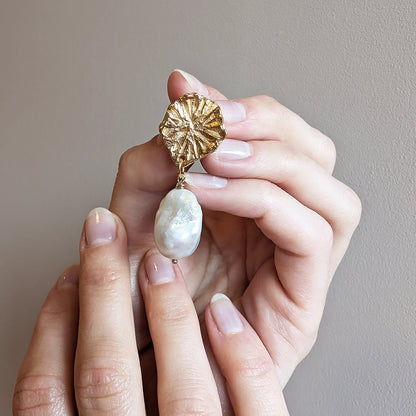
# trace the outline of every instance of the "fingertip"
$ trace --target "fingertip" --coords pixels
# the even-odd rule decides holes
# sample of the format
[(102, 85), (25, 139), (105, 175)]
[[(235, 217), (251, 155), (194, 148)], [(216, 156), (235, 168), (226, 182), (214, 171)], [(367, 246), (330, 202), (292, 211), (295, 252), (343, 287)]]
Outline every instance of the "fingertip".
[(153, 344), (157, 369), (159, 406), (159, 414), (189, 414), (189, 412), (201, 414), (219, 414), (220, 406), (214, 378), (204, 348), (199, 321), (192, 299), (187, 289), (178, 264), (173, 264), (171, 260), (162, 256), (155, 248), (146, 253), (141, 264), (139, 279), (141, 283), (148, 324)]
[(149, 284), (156, 285), (172, 282), (176, 277), (179, 270), (178, 266), (172, 262), (172, 260), (165, 257), (156, 249), (151, 249), (147, 251), (144, 257), (143, 262), (144, 267), (142, 276)]
[(221, 293), (215, 293), (211, 299), (209, 307), (211, 315), (213, 319), (218, 330), (223, 334), (227, 336), (239, 333), (244, 330), (244, 326), (241, 318), (239, 313), (236, 308), (231, 301), (225, 294)]
[(226, 100), (226, 97), (214, 88), (210, 87), (206, 85), (200, 81), (194, 76), (185, 71), (179, 69), (175, 69), (169, 76), (167, 86), (169, 99), (172, 102), (187, 93), (195, 92), (202, 95), (207, 97), (213, 100)]
[(225, 177), (221, 177), (203, 173), (194, 173), (186, 172), (184, 175), (186, 184), (193, 188), (204, 189), (221, 189), (226, 187), (228, 183), (228, 179)]
[(125, 240), (126, 236), (126, 233), (124, 225), (120, 217), (107, 209), (102, 207), (98, 207), (91, 210), (86, 217), (80, 239), (80, 251), (82, 251), (86, 248), (104, 245), (111, 243), (119, 239)]
[(120, 158), (117, 177), (110, 207), (113, 209), (115, 200), (120, 197), (120, 193), (127, 194), (140, 191), (151, 193), (156, 193), (169, 190), (175, 185), (177, 173), (177, 169), (159, 135), (156, 135), (149, 141), (138, 146), (127, 149)]
[(278, 414), (287, 414), (275, 366), (268, 352), (255, 331), (239, 312), (227, 296), (218, 292), (212, 298), (205, 315), (208, 333), (213, 352), (223, 375), (227, 382), (227, 389), (236, 414), (247, 415), (259, 414), (263, 415), (276, 414), (278, 409), (282, 412)]
[(110, 211), (105, 208), (99, 207), (95, 208), (89, 212), (85, 221), (85, 232), (86, 242), (88, 246), (94, 246), (102, 244), (106, 244), (112, 242), (116, 237), (117, 229), (117, 225), (114, 217)]
[(179, 69), (175, 69), (170, 75), (168, 79), (168, 94), (171, 101), (174, 101), (181, 96), (186, 93), (195, 92), (202, 95), (207, 96), (208, 94), (208, 90), (205, 85), (201, 82), (194, 76), (185, 71)]

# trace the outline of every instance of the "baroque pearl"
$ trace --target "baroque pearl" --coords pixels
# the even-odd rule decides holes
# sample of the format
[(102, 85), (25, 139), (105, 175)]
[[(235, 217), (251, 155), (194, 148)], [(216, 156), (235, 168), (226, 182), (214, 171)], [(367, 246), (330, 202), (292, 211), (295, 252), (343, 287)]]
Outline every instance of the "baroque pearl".
[(156, 214), (154, 232), (155, 241), (160, 253), (166, 257), (173, 259), (178, 259), (186, 257), (192, 254), (196, 249), (199, 243), (202, 227), (202, 210), (195, 196), (191, 191), (184, 189), (173, 189), (162, 200)]

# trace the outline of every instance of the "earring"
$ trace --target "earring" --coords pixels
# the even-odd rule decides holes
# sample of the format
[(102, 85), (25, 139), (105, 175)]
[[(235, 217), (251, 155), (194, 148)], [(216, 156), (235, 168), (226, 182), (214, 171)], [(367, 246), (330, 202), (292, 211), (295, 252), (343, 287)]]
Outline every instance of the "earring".
[(161, 254), (171, 259), (176, 264), (178, 259), (191, 255), (196, 249), (199, 243), (202, 229), (202, 210), (195, 196), (191, 191), (184, 189), (185, 172), (195, 162), (216, 150), (226, 135), (223, 119), (220, 108), (214, 101), (194, 93), (190, 93), (183, 96), (169, 105), (164, 118), (159, 127), (159, 131), (163, 142), (168, 149), (172, 159), (178, 169), (177, 184), (162, 200), (156, 214), (154, 232), (155, 242)]

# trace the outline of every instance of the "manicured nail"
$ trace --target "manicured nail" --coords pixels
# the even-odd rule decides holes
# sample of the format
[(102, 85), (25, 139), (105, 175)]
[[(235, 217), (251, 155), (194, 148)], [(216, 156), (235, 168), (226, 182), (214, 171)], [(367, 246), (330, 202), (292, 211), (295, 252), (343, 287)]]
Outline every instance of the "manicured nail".
[(115, 239), (116, 231), (116, 224), (113, 216), (110, 211), (104, 208), (96, 208), (89, 213), (87, 217), (85, 225), (86, 239), (88, 245), (95, 245), (99, 244), (108, 243)]
[(70, 287), (78, 287), (79, 275), (79, 267), (75, 265), (68, 267), (64, 272), (59, 278), (57, 282), (57, 287), (58, 289)]
[(221, 110), (224, 120), (228, 123), (235, 123), (240, 122), (246, 119), (246, 113), (244, 105), (238, 102), (230, 100), (220, 100), (215, 102), (220, 106)]
[(208, 91), (205, 85), (198, 80), (197, 78), (190, 74), (184, 71), (179, 69), (176, 69), (172, 72), (177, 72), (181, 74), (184, 79), (185, 79), (192, 90), (202, 95), (208, 95)]
[(211, 157), (224, 162), (237, 160), (241, 160), (247, 158), (251, 155), (251, 147), (250, 143), (244, 141), (228, 139), (225, 139), (214, 152)]
[(223, 188), (227, 185), (228, 181), (226, 178), (214, 176), (208, 174), (196, 173), (185, 173), (185, 182), (194, 187), (204, 188), (211, 189), (219, 189)]
[(241, 320), (238, 314), (237, 310), (228, 297), (223, 294), (217, 292), (212, 298), (210, 303), (211, 311), (218, 329), (225, 335), (235, 334), (241, 332), (243, 329), (243, 325)]
[(157, 253), (155, 253), (146, 258), (145, 263), (145, 269), (148, 279), (151, 284), (161, 284), (173, 281), (175, 277), (175, 274), (173, 269), (172, 260), (169, 259)]

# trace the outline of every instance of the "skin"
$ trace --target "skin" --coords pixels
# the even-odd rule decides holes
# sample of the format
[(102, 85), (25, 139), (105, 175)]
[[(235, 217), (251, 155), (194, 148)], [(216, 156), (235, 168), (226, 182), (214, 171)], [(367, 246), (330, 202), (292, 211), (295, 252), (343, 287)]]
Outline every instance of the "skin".
[[(194, 336), (199, 322), (202, 335), (200, 340), (188, 334), (192, 347), (184, 356), (200, 357), (192, 385), (205, 387), (191, 394), (191, 402), (196, 397), (208, 397), (213, 410), (203, 409), (202, 414), (220, 414), (219, 401), (224, 415), (287, 414), (281, 392), (298, 363), (307, 355), (315, 341), (329, 284), (346, 250), (361, 213), (361, 202), (352, 190), (332, 176), (335, 160), (335, 149), (331, 140), (270, 97), (259, 96), (233, 100), (243, 106), (245, 116), (237, 122), (228, 109), (232, 106), (220, 92), (202, 84), (194, 78), (175, 71), (168, 80), (168, 92), (171, 102), (187, 92), (198, 92), (216, 101), (223, 107), (228, 145), (245, 142), (250, 154), (244, 158), (229, 157), (219, 150), (203, 159), (202, 163), (209, 176), (189, 175), (187, 186), (196, 196), (204, 209), (204, 223), (200, 246), (194, 254), (174, 267), (177, 280), (157, 286), (161, 293), (151, 305), (166, 318), (173, 309), (182, 319), (158, 319), (156, 326), (149, 311), (148, 297), (154, 291), (143, 283), (147, 263), (156, 253), (153, 240), (154, 215), (162, 198), (175, 184), (177, 171), (158, 136), (146, 143), (128, 150), (121, 158), (110, 207), (116, 218), (126, 252), (119, 251), (122, 266), (114, 272), (114, 252), (100, 252), (86, 273), (86, 253), (104, 250), (81, 245), (81, 268), (79, 288), (79, 311), (78, 344), (72, 343), (72, 354), (76, 349), (75, 392), (79, 406), (79, 366), (92, 361), (97, 368), (105, 368), (82, 351), (108, 350), (102, 344), (112, 340), (109, 357), (120, 357), (120, 349), (129, 348), (125, 355), (132, 361), (119, 363), (114, 367), (132, 370), (127, 379), (134, 384), (122, 387), (134, 409), (142, 409), (145, 401), (149, 415), (157, 414), (156, 365), (161, 388), (161, 369), (167, 365), (162, 352), (177, 339), (176, 357), (185, 346), (173, 334), (184, 335), (192, 327)], [(112, 322), (100, 337), (101, 344), (84, 344), (94, 322), (106, 322), (111, 314), (99, 314), (105, 304), (110, 309), (121, 303), (119, 291), (108, 289), (108, 276), (119, 276), (114, 280), (123, 282), (123, 305), (132, 305), (127, 339), (116, 340), (114, 333), (122, 321)], [(225, 337), (216, 327), (210, 304), (211, 296), (217, 292), (225, 293), (238, 309), (245, 330)], [(19, 390), (39, 370), (34, 350), (51, 349), (45, 341), (39, 346), (41, 329), (35, 329), (35, 335), (19, 376), (16, 399), (19, 404)], [(63, 406), (67, 406), (71, 394), (71, 371), (67, 369), (58, 376)], [(160, 414), (181, 414), (189, 403), (180, 399), (177, 413), (168, 413), (164, 398), (183, 395), (183, 390), (159, 398)], [(185, 361), (165, 378), (166, 385), (179, 386), (177, 378), (191, 363)], [(71, 313), (62, 313), (74, 333), (76, 329), (74, 314), (78, 310), (74, 299)], [(158, 330), (166, 325), (178, 325), (170, 335), (161, 336)], [(257, 407), (247, 414), (247, 397), (257, 397)], [(68, 341), (69, 334), (57, 328), (54, 338)], [(54, 360), (68, 363), (69, 351)], [(205, 184), (220, 183), (215, 177), (228, 178), (220, 187)], [(269, 403), (261, 412), (256, 414), (258, 403)], [(104, 389), (93, 393), (105, 399)], [(91, 272), (95, 284), (87, 284)], [(144, 385), (144, 400), (141, 394), (141, 377)], [(96, 294), (101, 288), (104, 293), (102, 299)], [(186, 308), (177, 310), (178, 302)], [(211, 370), (202, 362), (208, 360)], [(142, 365), (137, 363), (137, 351)], [(132, 388), (137, 394), (131, 397)]]
[[(136, 341), (130, 289), (130, 272), (126, 232), (120, 218), (102, 209), (87, 218), (80, 242), (80, 267), (74, 266), (65, 271), (49, 294), (40, 312), (31, 342), (19, 372), (13, 403), (13, 415), (49, 415), (136, 415), (143, 416), (151, 414), (170, 415), (222, 415), (220, 399), (199, 329), (199, 320), (179, 267), (153, 250), (147, 253), (138, 272), (138, 278), (146, 309), (146, 316), (153, 342), (158, 376), (158, 409), (151, 409), (151, 402), (145, 404), (142, 385), (146, 386), (148, 380), (142, 377)], [(270, 357), (256, 333), (228, 300), (222, 300), (220, 305), (216, 302), (206, 308), (210, 340), (222, 374), (226, 380), (233, 407), (239, 415), (288, 415), (277, 375)], [(97, 241), (92, 239), (91, 227), (103, 227), (94, 223), (97, 217), (101, 223), (104, 215), (112, 219), (113, 235)], [(225, 305), (239, 323), (231, 332), (218, 321), (218, 309)], [(253, 377), (251, 363), (261, 364), (261, 371)], [(257, 405), (253, 413), (253, 400)]]
[[(199, 248), (191, 257), (180, 261), (187, 285), (194, 302), (204, 333), (204, 311), (212, 295), (218, 291), (226, 293), (257, 332), (275, 364), (282, 387), (286, 384), (298, 363), (307, 355), (315, 342), (330, 282), (348, 246), (351, 237), (360, 219), (361, 209), (360, 200), (350, 188), (332, 176), (336, 155), (334, 144), (330, 139), (272, 98), (265, 95), (236, 100), (244, 106), (246, 119), (234, 124), (224, 115), (228, 139), (247, 142), (251, 149), (251, 157), (238, 160), (219, 160), (216, 152), (203, 159), (202, 163), (208, 174), (228, 178), (227, 186), (219, 190), (186, 185), (197, 197), (204, 210), (204, 229)], [(128, 232), (133, 274), (143, 255), (153, 244), (153, 218), (161, 199), (175, 184), (177, 170), (157, 136), (147, 143), (128, 150), (121, 158), (110, 209), (122, 218)], [(221, 104), (227, 98), (216, 90), (192, 78), (193, 86), (176, 70), (168, 79), (168, 94), (171, 102), (188, 92), (199, 92)], [(146, 321), (142, 310), (140, 296), (136, 293), (134, 301), (140, 351), (150, 346), (146, 333)], [(225, 390), (218, 375), (217, 379), (221, 393)], [(226, 404), (226, 394), (221, 394)]]

